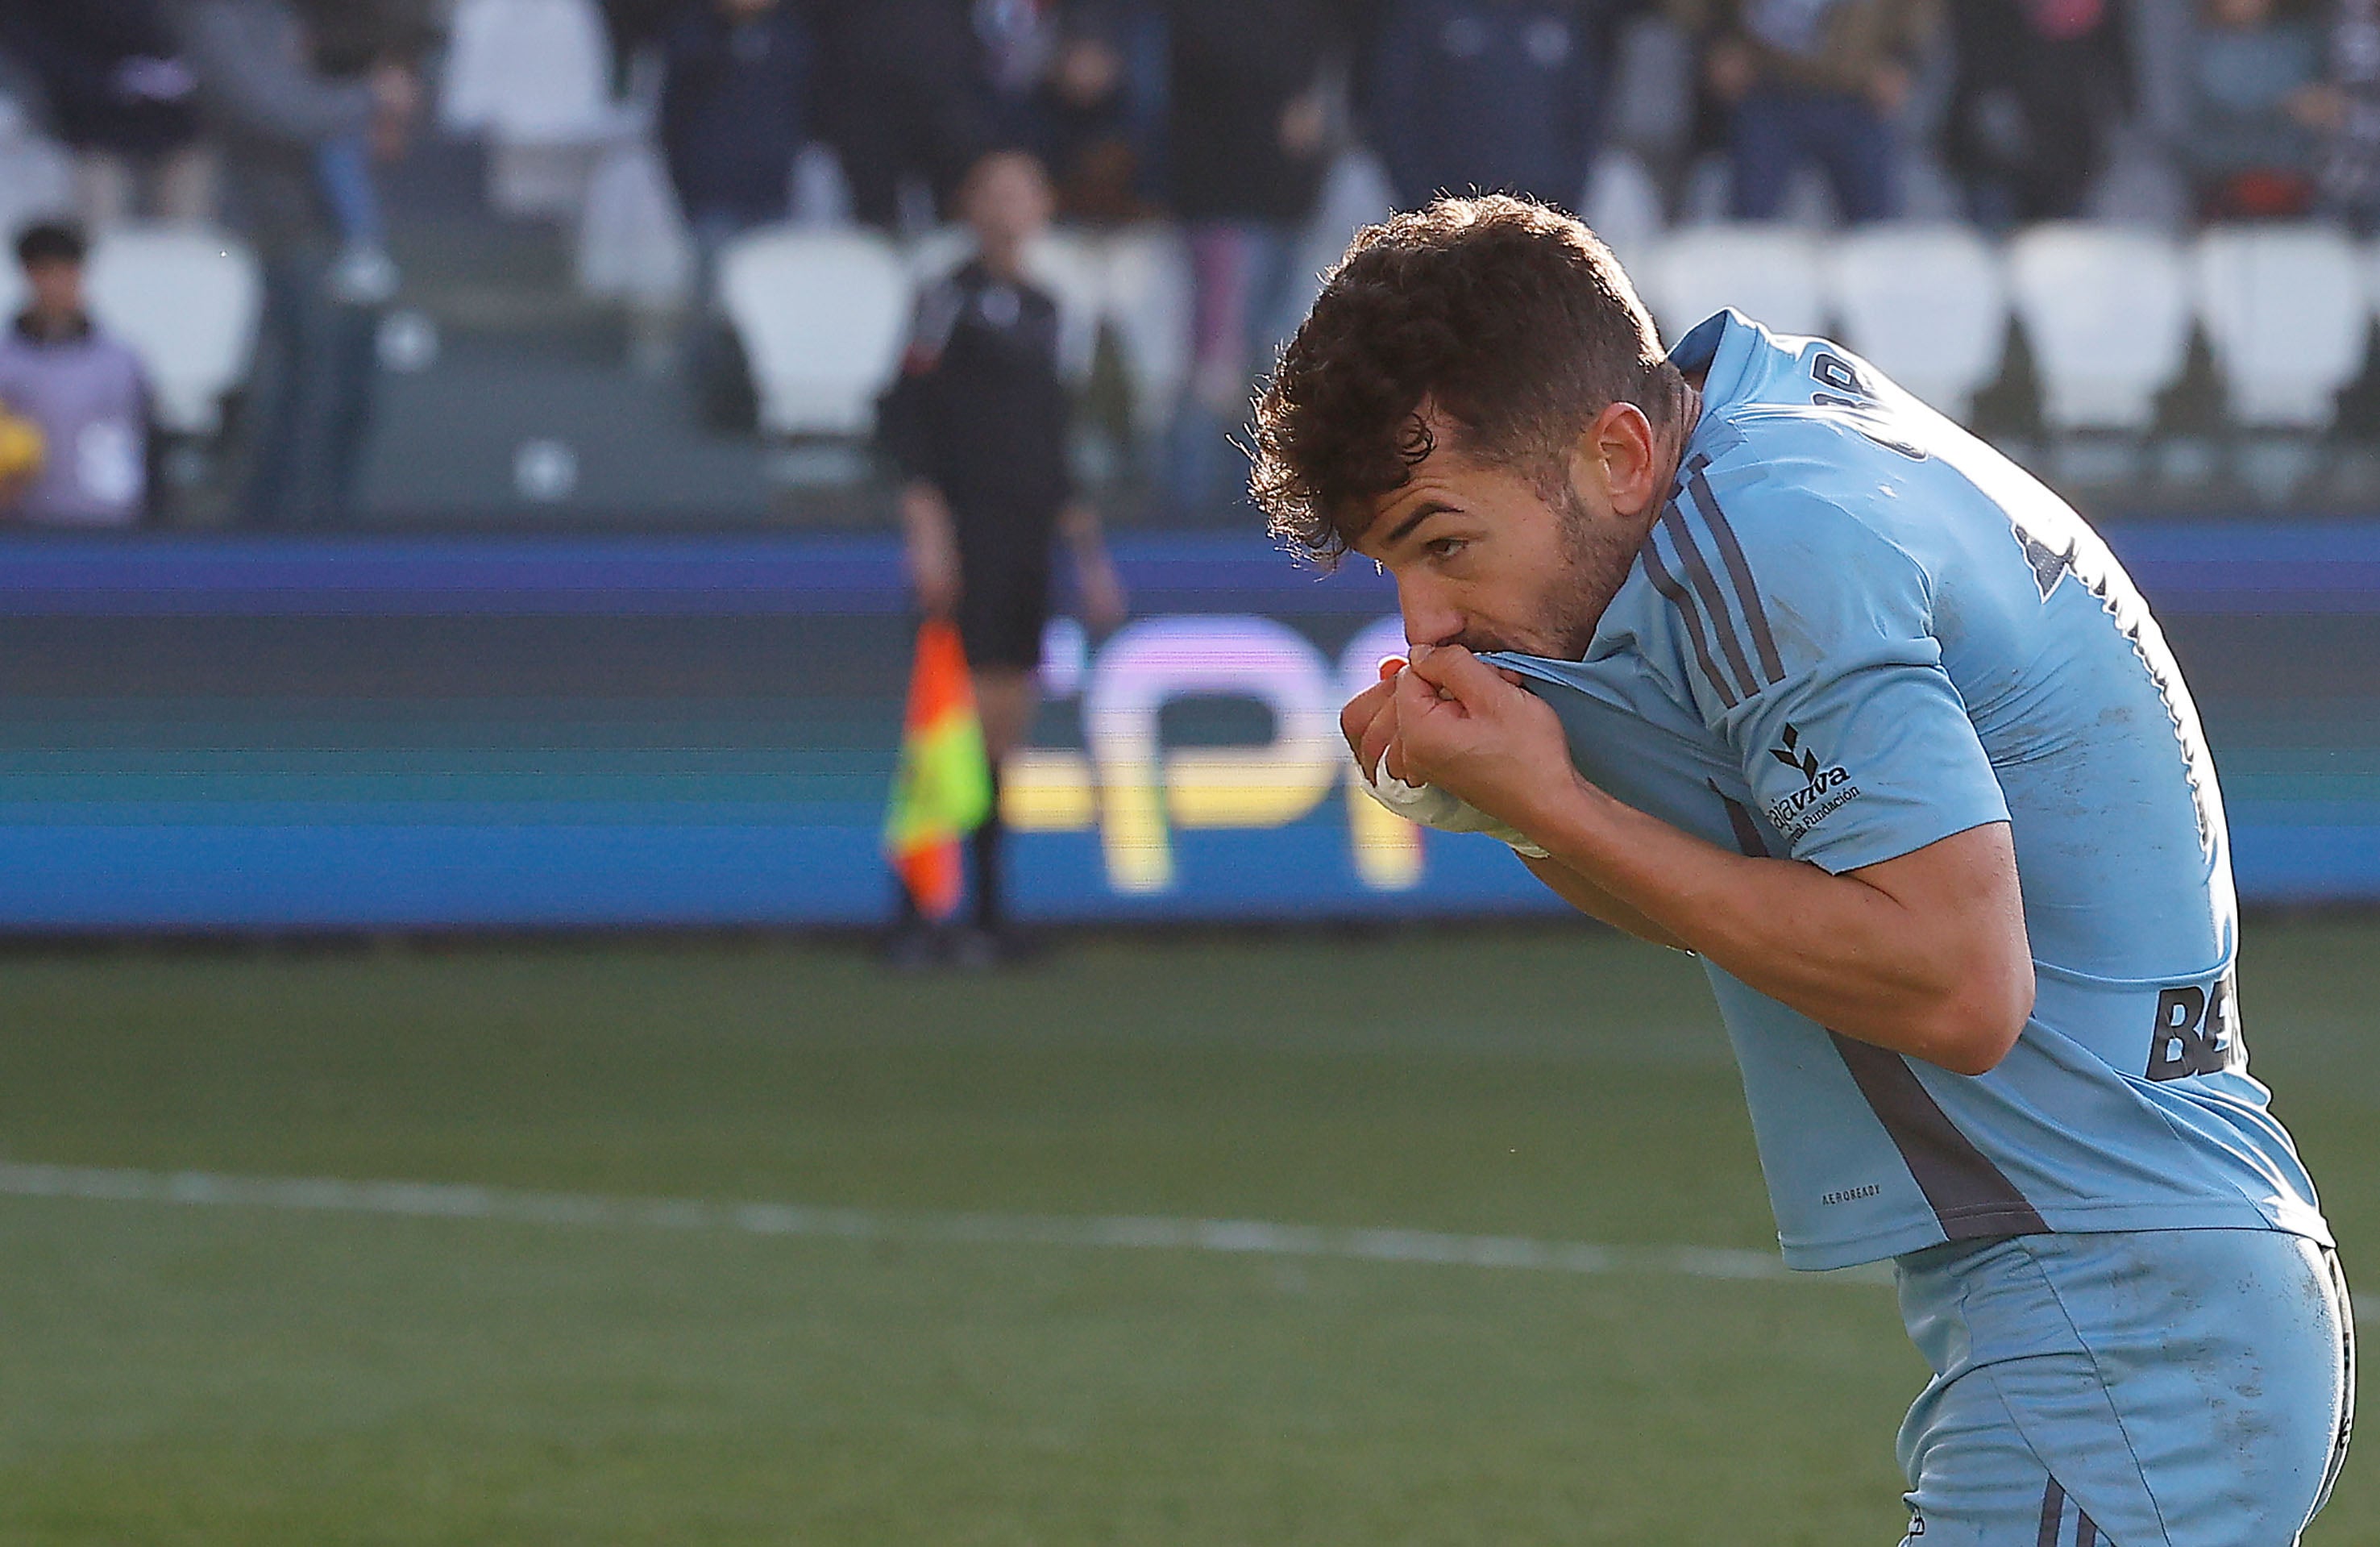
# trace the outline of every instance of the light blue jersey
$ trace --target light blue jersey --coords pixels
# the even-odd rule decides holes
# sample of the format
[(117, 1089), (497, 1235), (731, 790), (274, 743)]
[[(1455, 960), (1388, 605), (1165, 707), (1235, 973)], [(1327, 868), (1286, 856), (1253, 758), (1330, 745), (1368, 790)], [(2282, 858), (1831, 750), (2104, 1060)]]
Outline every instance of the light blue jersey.
[(1677, 490), (1580, 663), (1504, 655), (1561, 714), (1580, 769), (1616, 797), (1718, 844), (1845, 871), (1888, 860), (1983, 823), (2010, 822), (2039, 995), (2015, 1049), (1991, 1073), (1972, 1078), (1837, 1035), (1713, 968), (1709, 972), (1738, 1056), (1785, 1256), (1797, 1268), (1828, 1269), (1960, 1241), (2023, 1234), (2225, 1228), (2280, 1231), (2330, 1243), (2311, 1181), (2248, 1065), (2233, 978), (2238, 920), (2222, 802), (2196, 711), (2155, 621), (2107, 546), (2066, 505), (2007, 460), (1829, 342), (1774, 336), (1731, 311), (1695, 328), (1672, 359), (1706, 377), (1702, 416), (1684, 450)]

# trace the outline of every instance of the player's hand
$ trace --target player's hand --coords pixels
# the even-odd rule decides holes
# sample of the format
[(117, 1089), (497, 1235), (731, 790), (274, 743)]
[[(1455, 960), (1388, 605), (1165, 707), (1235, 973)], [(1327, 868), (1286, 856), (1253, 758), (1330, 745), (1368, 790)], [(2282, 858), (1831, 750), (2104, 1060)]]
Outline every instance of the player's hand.
[(1430, 785), (1525, 834), (1547, 799), (1576, 778), (1561, 724), (1550, 706), (1460, 645), (1415, 650), (1411, 664), (1393, 683), (1394, 751), (1406, 783)]
[(1128, 615), (1127, 594), (1115, 568), (1103, 550), (1088, 557), (1077, 557), (1076, 580), (1083, 611), (1083, 620), (1093, 631), (1103, 634), (1121, 627)]
[[(1393, 685), (1406, 664), (1402, 658), (1391, 658), (1379, 663), (1379, 681), (1353, 699), (1342, 709), (1341, 722), (1342, 732), (1366, 781), (1378, 785), (1383, 759), (1393, 745), (1396, 725)], [(1402, 763), (1387, 771), (1395, 776)]]
[(953, 518), (939, 491), (928, 484), (915, 481), (903, 490), (901, 505), (905, 535), (905, 557), (909, 581), (920, 611), (930, 617), (954, 617), (962, 592), (962, 573)]

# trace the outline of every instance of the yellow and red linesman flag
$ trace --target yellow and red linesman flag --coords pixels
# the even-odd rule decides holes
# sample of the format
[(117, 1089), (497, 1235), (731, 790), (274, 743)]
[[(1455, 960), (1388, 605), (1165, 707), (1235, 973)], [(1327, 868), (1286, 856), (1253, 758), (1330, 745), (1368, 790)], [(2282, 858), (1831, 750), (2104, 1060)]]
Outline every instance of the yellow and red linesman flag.
[(906, 710), (903, 741), (885, 832), (886, 848), (896, 872), (924, 917), (945, 920), (957, 909), (962, 889), (961, 841), (990, 817), (992, 794), (990, 772), (962, 643), (954, 626), (943, 619), (929, 619), (920, 627)]

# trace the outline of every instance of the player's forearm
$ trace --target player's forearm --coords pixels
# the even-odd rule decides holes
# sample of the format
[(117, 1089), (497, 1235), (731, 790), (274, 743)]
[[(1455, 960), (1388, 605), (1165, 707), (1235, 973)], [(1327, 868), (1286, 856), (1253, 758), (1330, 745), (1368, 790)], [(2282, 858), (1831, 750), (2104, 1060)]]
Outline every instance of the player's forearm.
[(1634, 937), (1676, 950), (1691, 950), (1690, 946), (1665, 929), (1554, 859), (1534, 859), (1524, 854), (1522, 862), (1543, 884), (1580, 912)]
[(1962, 1072), (1977, 1073), (1998, 1060), (2030, 1006), (2030, 962), (2020, 986), (2006, 965), (1978, 957), (1967, 931), (1933, 924), (1885, 891), (1852, 875), (1835, 876), (1807, 863), (1732, 855), (1621, 802), (1575, 778), (1534, 812), (1522, 830), (1591, 887), (1748, 984), (1842, 1034)]

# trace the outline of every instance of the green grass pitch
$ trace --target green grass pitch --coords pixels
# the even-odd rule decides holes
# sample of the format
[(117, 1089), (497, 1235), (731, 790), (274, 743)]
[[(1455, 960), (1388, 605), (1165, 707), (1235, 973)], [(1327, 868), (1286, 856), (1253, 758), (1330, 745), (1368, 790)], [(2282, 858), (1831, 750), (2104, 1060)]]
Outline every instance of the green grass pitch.
[[(1877, 1285), (982, 1242), (844, 1239), (51, 1198), (0, 1197), (0, 1543), (519, 1543), (1187, 1544), (1888, 1544), (1902, 1527), (1890, 1439), (1923, 1371)], [(1522, 932), (1086, 941), (1014, 977), (889, 981), (849, 948), (775, 944), (613, 943), (325, 954), (23, 952), (0, 959), (0, 1161), (256, 1176), (402, 1179), (585, 1193), (1009, 1215), (1154, 1215), (1774, 1249), (1735, 1076), (1692, 963), (1610, 938), (1534, 926)], [(2249, 1041), (2313, 1163), (2354, 1274), (2380, 1233), (2380, 923), (2251, 921), (2241, 981)], [(2308, 1547), (2380, 1544), (2380, 1462), (2366, 1446)]]

